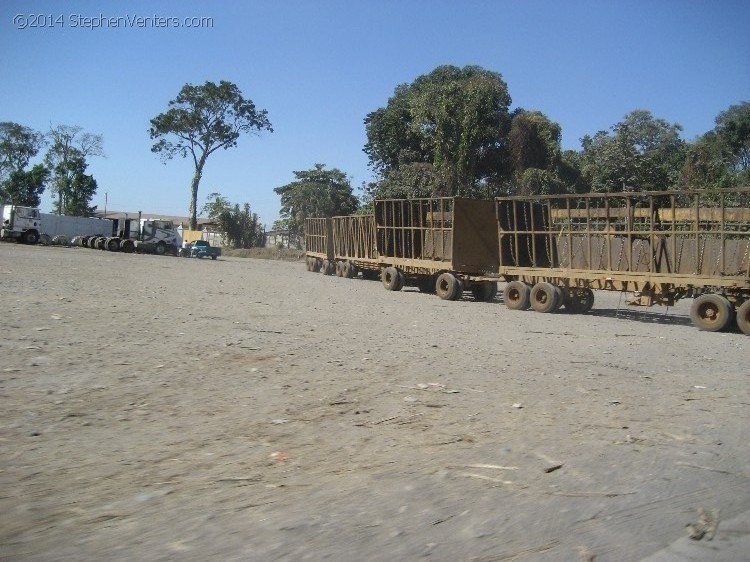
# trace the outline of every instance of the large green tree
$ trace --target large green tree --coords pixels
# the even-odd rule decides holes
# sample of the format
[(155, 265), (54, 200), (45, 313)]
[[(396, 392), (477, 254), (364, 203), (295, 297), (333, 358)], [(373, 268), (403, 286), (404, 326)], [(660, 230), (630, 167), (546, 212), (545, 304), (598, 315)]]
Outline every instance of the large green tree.
[(209, 219), (216, 222), (227, 244), (235, 248), (250, 248), (265, 245), (265, 234), (264, 229), (257, 214), (251, 211), (249, 203), (241, 205), (233, 204), (219, 193), (211, 193), (208, 198), (201, 212), (206, 213)]
[(197, 202), (199, 186), (208, 157), (216, 151), (237, 146), (239, 137), (243, 134), (259, 133), (264, 130), (273, 131), (266, 110), (257, 109), (252, 101), (244, 98), (237, 85), (223, 80), (218, 84), (208, 81), (201, 85), (185, 84), (174, 100), (168, 101), (169, 109), (152, 119), (149, 131), (151, 139), (156, 141), (151, 150), (161, 155), (164, 161), (180, 156), (184, 158), (190, 155), (194, 165), (194, 172), (190, 190), (191, 195), (189, 208), (191, 229), (197, 229)]
[(561, 144), (561, 126), (538, 111), (519, 110), (514, 111), (508, 138), (508, 158), (513, 171), (511, 180), (507, 182), (504, 191), (513, 194), (531, 195), (536, 194), (555, 194), (573, 190), (573, 186), (566, 174), (567, 170), (563, 164)]
[[(82, 177), (88, 165), (87, 160), (93, 156), (103, 156), (103, 139), (101, 135), (86, 132), (78, 126), (59, 125), (50, 129), (47, 135), (49, 140), (49, 147), (45, 157), (45, 162), (52, 174), (51, 180), (54, 193), (54, 211), (58, 214), (77, 214), (85, 209), (94, 209), (87, 206), (96, 191), (96, 182), (92, 182), (93, 178), (84, 181)], [(66, 201), (68, 197), (72, 198), (71, 202)], [(87, 212), (81, 216), (87, 216)]]
[(26, 168), (32, 158), (36, 156), (45, 143), (44, 135), (20, 124), (13, 122), (0, 122), (0, 184), (8, 179), (13, 172), (21, 172)]
[(39, 207), (41, 202), (41, 196), (44, 190), (50, 174), (48, 168), (38, 163), (29, 170), (18, 170), (11, 172), (9, 177), (0, 186), (0, 202), (23, 206), (34, 207)]
[(439, 178), (438, 195), (474, 195), (480, 184), (496, 177), (502, 163), (510, 120), (508, 109), (511, 101), (507, 86), (500, 74), (475, 66), (440, 66), (427, 75), (420, 76), (411, 84), (398, 86), (386, 106), (368, 114), (365, 120), (367, 140), (364, 150), (368, 155), (371, 167), (385, 179), (403, 166), (417, 163), (430, 165)]
[(602, 192), (661, 190), (677, 187), (686, 152), (686, 144), (680, 137), (681, 126), (654, 117), (649, 111), (635, 110), (625, 116), (623, 120), (612, 127), (610, 132), (600, 131), (592, 137), (587, 135), (582, 139), (583, 151), (581, 161), (583, 174), (593, 191)]
[(351, 183), (345, 173), (336, 168), (326, 169), (324, 164), (316, 164), (313, 169), (293, 172), (296, 180), (273, 190), (279, 195), (281, 204), (280, 216), (285, 221), (291, 235), (301, 236), (304, 231), (304, 219), (310, 217), (328, 217), (352, 214), (359, 206), (359, 202), (353, 191)]

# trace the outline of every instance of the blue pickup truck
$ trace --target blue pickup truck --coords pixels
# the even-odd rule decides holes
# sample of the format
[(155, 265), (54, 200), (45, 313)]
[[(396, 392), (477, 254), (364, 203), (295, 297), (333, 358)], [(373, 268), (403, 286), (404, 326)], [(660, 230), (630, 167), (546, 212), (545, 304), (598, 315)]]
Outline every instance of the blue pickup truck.
[(209, 257), (214, 260), (221, 255), (221, 247), (212, 247), (208, 241), (198, 240), (188, 243), (185, 247), (180, 250), (180, 255), (183, 257), (190, 257), (205, 258)]

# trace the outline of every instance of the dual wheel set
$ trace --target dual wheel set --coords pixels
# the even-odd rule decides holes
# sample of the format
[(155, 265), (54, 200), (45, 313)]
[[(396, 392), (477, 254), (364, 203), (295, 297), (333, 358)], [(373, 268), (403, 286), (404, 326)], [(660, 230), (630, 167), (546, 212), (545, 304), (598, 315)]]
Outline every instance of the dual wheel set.
[[(492, 302), (497, 294), (497, 283), (490, 281), (479, 281), (467, 282), (449, 272), (444, 272), (433, 275), (420, 275), (413, 279), (408, 279), (410, 283), (416, 286), (420, 292), (435, 294), (443, 300), (456, 300), (460, 298), (466, 289), (470, 290), (475, 300), (481, 302)], [(396, 291), (401, 290), (407, 283), (407, 279), (404, 273), (394, 267), (387, 267), (382, 270), (381, 281), (387, 290)]]
[(380, 273), (375, 270), (357, 268), (353, 263), (347, 260), (322, 260), (312, 257), (306, 257), (306, 267), (307, 271), (316, 272), (320, 272), (326, 275), (335, 275), (339, 277), (352, 279), (356, 277), (361, 270), (364, 279), (377, 279)]
[(594, 295), (591, 289), (584, 287), (561, 287), (548, 282), (541, 282), (531, 285), (518, 281), (512, 281), (507, 284), (503, 294), (506, 306), (512, 310), (525, 310), (531, 308), (537, 312), (552, 313), (563, 307), (570, 313), (580, 314), (588, 312), (594, 304)]
[(724, 296), (719, 294), (708, 293), (696, 297), (691, 305), (690, 316), (693, 323), (699, 330), (716, 332), (724, 329), (731, 325), (733, 319), (736, 319), (737, 326), (745, 335), (750, 335), (750, 300), (734, 304)]

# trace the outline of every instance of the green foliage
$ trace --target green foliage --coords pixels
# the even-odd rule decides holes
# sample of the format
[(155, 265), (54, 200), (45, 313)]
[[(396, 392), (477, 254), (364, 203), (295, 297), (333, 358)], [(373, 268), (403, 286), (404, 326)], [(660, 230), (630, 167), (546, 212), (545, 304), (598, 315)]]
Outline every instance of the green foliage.
[(326, 171), (324, 164), (316, 164), (313, 169), (294, 172), (296, 180), (286, 185), (275, 188), (274, 192), (280, 195), (281, 205), (280, 216), (286, 221), (290, 235), (301, 236), (304, 231), (304, 219), (310, 217), (328, 217), (352, 214), (359, 206), (359, 201), (354, 195), (350, 181), (343, 172), (335, 168)]
[(150, 150), (161, 155), (164, 161), (180, 156), (184, 158), (191, 155), (194, 166), (194, 174), (191, 184), (190, 215), (190, 228), (195, 229), (197, 225), (197, 206), (198, 188), (207, 158), (219, 149), (226, 149), (237, 146), (239, 137), (243, 134), (259, 133), (263, 130), (273, 131), (266, 110), (259, 110), (251, 100), (245, 99), (236, 84), (225, 81), (217, 83), (208, 81), (201, 85), (185, 84), (175, 99), (168, 103), (169, 109), (151, 120), (150, 138), (156, 141)]
[(530, 168), (549, 171), (554, 171), (558, 165), (561, 158), (561, 129), (560, 125), (552, 121), (539, 111), (520, 111), (514, 113), (508, 138), (509, 154), (513, 169), (516, 173), (521, 173)]
[(16, 205), (32, 207), (38, 207), (41, 202), (41, 195), (44, 191), (46, 182), (48, 181), (50, 174), (49, 170), (41, 164), (37, 164), (28, 171), (18, 170), (11, 172), (9, 178), (0, 185), (0, 201)]
[(641, 191), (670, 189), (678, 187), (679, 173), (685, 160), (686, 146), (680, 137), (681, 126), (677, 124), (670, 124), (661, 119), (654, 118), (649, 111), (637, 110), (626, 115), (625, 119), (612, 127), (612, 134), (602, 131), (591, 137), (587, 135), (583, 138), (582, 173), (593, 192), (611, 192), (635, 190)]
[(97, 185), (91, 176), (86, 176), (87, 160), (90, 156), (103, 156), (103, 140), (101, 135), (85, 133), (81, 127), (75, 126), (60, 125), (51, 129), (48, 134), (50, 145), (45, 157), (45, 163), (52, 173), (52, 183), (54, 191), (54, 208), (56, 213), (84, 216), (90, 215), (96, 208), (87, 206), (96, 191)]
[(24, 126), (14, 122), (0, 122), (0, 184), (8, 179), (13, 172), (20, 172), (26, 168), (32, 158), (36, 156), (45, 143), (44, 135)]
[(443, 186), (440, 176), (432, 164), (415, 162), (404, 164), (385, 173), (383, 178), (380, 182), (370, 184), (364, 188), (369, 198), (414, 198), (438, 196), (443, 195)]
[(217, 193), (211, 193), (201, 212), (207, 214), (209, 219), (217, 223), (220, 231), (228, 245), (236, 249), (246, 249), (265, 245), (265, 232), (256, 213), (251, 212), (250, 205), (246, 202), (241, 208), (239, 204), (232, 205), (226, 198)]
[(403, 166), (417, 163), (431, 165), (439, 181), (439, 187), (433, 186), (445, 195), (472, 195), (478, 184), (497, 174), (497, 164), (502, 161), (502, 148), (510, 122), (508, 108), (511, 102), (507, 87), (500, 74), (473, 65), (460, 68), (453, 66), (440, 66), (427, 75), (420, 76), (411, 85), (399, 85), (385, 107), (368, 114), (365, 120), (368, 141), (363, 150), (368, 154), (371, 166), (386, 179)]
[(750, 103), (745, 102), (731, 107), (717, 116), (715, 128), (705, 134), (689, 147), (684, 165), (681, 171), (681, 185), (698, 188), (727, 188), (737, 186), (750, 185)]
[(750, 102), (744, 102), (737, 105), (731, 106), (717, 117), (714, 131), (722, 147), (722, 151), (729, 156), (729, 163), (731, 170), (738, 174), (742, 182), (750, 182)]

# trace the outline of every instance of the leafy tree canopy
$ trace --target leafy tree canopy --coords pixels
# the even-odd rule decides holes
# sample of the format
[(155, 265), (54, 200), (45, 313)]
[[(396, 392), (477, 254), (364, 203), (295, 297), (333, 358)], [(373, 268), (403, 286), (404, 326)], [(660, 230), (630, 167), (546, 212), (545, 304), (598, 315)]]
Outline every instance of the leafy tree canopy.
[(506, 140), (510, 119), (508, 110), (511, 100), (507, 86), (500, 74), (475, 66), (440, 66), (429, 74), (418, 77), (411, 85), (399, 85), (385, 107), (368, 114), (365, 120), (367, 140), (364, 150), (368, 155), (371, 167), (384, 177), (405, 165), (418, 163), (431, 165), (439, 177), (442, 192), (452, 195), (471, 195), (477, 184), (494, 173)]
[(32, 158), (36, 156), (45, 143), (44, 135), (29, 128), (14, 122), (0, 122), (0, 182), (6, 181), (13, 172), (19, 172), (25, 169)]
[(259, 133), (263, 130), (273, 131), (266, 110), (257, 109), (252, 101), (244, 98), (239, 88), (231, 82), (222, 81), (218, 84), (208, 81), (201, 85), (185, 84), (175, 99), (168, 103), (169, 109), (151, 120), (150, 138), (156, 141), (151, 150), (160, 154), (165, 161), (179, 156), (184, 158), (191, 155), (194, 166), (194, 173), (191, 185), (191, 196), (189, 209), (191, 230), (197, 227), (197, 201), (199, 185), (207, 158), (219, 149), (227, 149), (237, 146), (238, 140), (242, 134)]
[[(103, 149), (103, 139), (101, 135), (88, 133), (78, 126), (59, 125), (50, 129), (48, 133), (49, 147), (45, 157), (45, 162), (52, 174), (51, 180), (54, 191), (54, 203), (55, 211), (59, 214), (66, 214), (88, 216), (96, 208), (87, 206), (96, 191), (97, 184), (90, 175), (88, 180), (83, 179), (84, 173), (88, 165), (87, 159), (92, 156), (104, 156)], [(70, 197), (71, 201), (66, 200)]]
[(50, 174), (49, 170), (41, 164), (37, 164), (29, 170), (16, 170), (11, 173), (8, 179), (0, 185), (0, 202), (23, 206), (34, 207), (39, 207), (41, 202), (41, 196), (44, 190)]
[(246, 202), (241, 208), (239, 204), (232, 205), (229, 200), (217, 193), (211, 193), (201, 212), (206, 213), (211, 220), (216, 222), (227, 244), (235, 248), (250, 248), (265, 245), (265, 235), (264, 228), (260, 223), (258, 215), (250, 211), (250, 205)]
[(310, 217), (328, 217), (351, 214), (358, 209), (359, 202), (353, 191), (350, 181), (345, 173), (336, 168), (326, 170), (324, 164), (316, 164), (314, 168), (306, 171), (294, 171), (295, 181), (273, 189), (281, 198), (281, 217), (288, 220), (290, 234), (301, 236), (304, 231), (304, 219)]
[(662, 119), (655, 118), (649, 111), (635, 110), (625, 116), (624, 120), (611, 127), (611, 133), (600, 131), (592, 137), (587, 135), (583, 139), (582, 172), (593, 191), (604, 192), (613, 192), (627, 190), (661, 190), (678, 187), (679, 171), (684, 161), (686, 145), (680, 137), (681, 125), (671, 124)]

